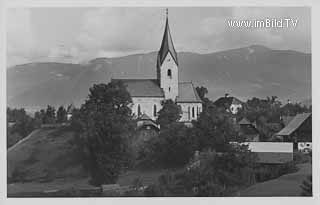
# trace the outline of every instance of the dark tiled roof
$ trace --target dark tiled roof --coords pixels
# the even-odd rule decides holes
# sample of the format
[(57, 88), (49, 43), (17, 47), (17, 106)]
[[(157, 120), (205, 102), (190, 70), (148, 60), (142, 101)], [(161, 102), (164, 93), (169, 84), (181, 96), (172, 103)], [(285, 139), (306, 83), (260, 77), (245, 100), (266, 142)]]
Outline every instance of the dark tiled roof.
[(179, 83), (179, 96), (178, 96), (176, 101), (179, 102), (191, 102), (200, 103), (202, 102), (196, 90), (191, 82), (182, 82), (184, 83)]
[(303, 113), (295, 116), (290, 122), (288, 122), (290, 123), (275, 135), (286, 136), (292, 134), (293, 132), (301, 126), (304, 121), (308, 119), (311, 115), (311, 113)]
[(152, 120), (148, 115), (144, 114), (143, 114), (137, 119), (142, 120)]
[(158, 53), (157, 63), (157, 67), (160, 67), (165, 59), (165, 58), (169, 52), (172, 56), (177, 65), (178, 65), (178, 58), (177, 53), (175, 50), (170, 32), (169, 23), (168, 24), (168, 19), (167, 17), (166, 22), (165, 29), (162, 42), (160, 49)]
[(283, 123), (286, 127), (294, 117), (295, 116), (284, 116), (283, 115), (282, 120)]
[(251, 122), (246, 118), (241, 118), (243, 119), (239, 121), (238, 124), (241, 125), (249, 125), (250, 124), (251, 126)]
[(154, 79), (112, 79), (115, 80), (121, 80), (127, 87), (128, 92), (130, 93), (131, 97), (164, 97), (164, 94), (158, 83), (158, 80)]
[(226, 108), (231, 106), (231, 104), (243, 104), (243, 102), (242, 102), (238, 99), (234, 97), (222, 97), (220, 98), (214, 102), (215, 105), (219, 107), (226, 107)]

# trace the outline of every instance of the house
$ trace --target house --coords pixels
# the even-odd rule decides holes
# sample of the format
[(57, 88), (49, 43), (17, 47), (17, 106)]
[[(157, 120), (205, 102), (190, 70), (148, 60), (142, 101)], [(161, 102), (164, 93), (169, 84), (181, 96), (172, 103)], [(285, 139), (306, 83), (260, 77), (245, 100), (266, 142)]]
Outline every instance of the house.
[(74, 111), (75, 107), (73, 103), (71, 103), (67, 108), (67, 120), (70, 121), (72, 117), (73, 109)]
[(294, 149), (298, 151), (298, 143), (301, 143), (312, 142), (312, 114), (310, 113), (301, 113), (303, 114), (298, 114), (281, 130), (276, 134), (275, 135), (278, 139), (284, 142), (293, 142), (294, 144)]
[(158, 113), (162, 106), (161, 101), (170, 99), (177, 103), (182, 108), (182, 115), (180, 121), (183, 122), (189, 123), (193, 120), (197, 119), (202, 110), (202, 102), (192, 82), (179, 82), (179, 74), (180, 70), (177, 51), (175, 50), (169, 26), (168, 14), (167, 12), (164, 33), (160, 49), (158, 53), (157, 60), (155, 63), (155, 67), (149, 69), (156, 69), (157, 76), (153, 79), (111, 79), (122, 81), (125, 85), (132, 98), (132, 104), (131, 106), (132, 112), (138, 119), (143, 115), (148, 116), (151, 120), (156, 121)]
[(225, 94), (225, 96), (220, 98), (214, 102), (214, 105), (218, 106), (216, 107), (221, 107), (226, 109), (227, 111), (232, 113), (233, 114), (237, 114), (240, 108), (241, 109), (243, 104), (244, 103), (235, 97), (229, 96), (229, 94)]
[(250, 122), (247, 118), (244, 118), (238, 122), (239, 130), (239, 135), (242, 137), (244, 137), (246, 142), (259, 142), (260, 140), (260, 134), (255, 125), (255, 124)]

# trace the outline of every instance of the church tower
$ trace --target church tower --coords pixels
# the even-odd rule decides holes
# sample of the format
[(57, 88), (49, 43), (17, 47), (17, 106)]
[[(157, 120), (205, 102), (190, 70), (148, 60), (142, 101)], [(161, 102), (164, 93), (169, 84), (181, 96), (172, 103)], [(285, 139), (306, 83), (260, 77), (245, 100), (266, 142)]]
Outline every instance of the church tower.
[(158, 53), (157, 62), (157, 78), (159, 82), (160, 86), (163, 90), (165, 97), (165, 99), (172, 99), (174, 102), (179, 93), (178, 92), (178, 62), (177, 53), (175, 50), (170, 32), (168, 18), (168, 9), (166, 9), (166, 21), (164, 33), (163, 38), (160, 49)]

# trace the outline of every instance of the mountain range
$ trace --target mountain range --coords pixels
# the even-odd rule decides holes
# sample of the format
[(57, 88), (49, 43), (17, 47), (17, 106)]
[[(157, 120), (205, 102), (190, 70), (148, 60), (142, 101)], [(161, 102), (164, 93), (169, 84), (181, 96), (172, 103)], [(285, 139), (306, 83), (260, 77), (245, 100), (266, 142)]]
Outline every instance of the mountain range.
[[(211, 53), (205, 54), (186, 52), (179, 52), (178, 57), (180, 82), (192, 81), (195, 86), (203, 86), (208, 88), (208, 97), (214, 100), (227, 93), (244, 101), (253, 97), (277, 96), (284, 102), (289, 99), (297, 102), (311, 102), (311, 54), (288, 50), (273, 50), (260, 45), (252, 45), (252, 46)], [(96, 58), (84, 64), (73, 64), (53, 62), (37, 62), (14, 66), (7, 69), (7, 105), (11, 107), (23, 107), (30, 111), (42, 108), (49, 104), (55, 106), (73, 104), (80, 106), (88, 95), (89, 89), (94, 83), (108, 83), (111, 78), (156, 78), (156, 64), (157, 52), (138, 54), (113, 58)]]

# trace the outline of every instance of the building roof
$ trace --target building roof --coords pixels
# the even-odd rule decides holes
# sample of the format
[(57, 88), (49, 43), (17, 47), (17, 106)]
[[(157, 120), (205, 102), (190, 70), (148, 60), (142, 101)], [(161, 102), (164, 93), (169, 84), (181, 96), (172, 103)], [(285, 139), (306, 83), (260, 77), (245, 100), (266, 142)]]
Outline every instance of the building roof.
[(158, 80), (154, 79), (112, 79), (115, 80), (120, 80), (126, 85), (127, 89), (131, 96), (132, 97), (164, 97), (164, 95), (163, 91), (160, 87), (158, 83)]
[(158, 53), (157, 62), (157, 67), (160, 67), (165, 59), (169, 51), (174, 60), (177, 65), (178, 65), (178, 56), (176, 51), (175, 50), (172, 38), (170, 32), (170, 30), (168, 20), (168, 16), (166, 19), (165, 29), (164, 33), (163, 38), (160, 49)]
[(153, 120), (146, 114), (142, 114), (139, 118), (138, 116), (138, 120)]
[(219, 107), (226, 107), (226, 108), (231, 106), (233, 104), (237, 104), (235, 105), (242, 104), (244, 103), (238, 99), (234, 97), (224, 96), (226, 97), (222, 97), (215, 101), (214, 104)]
[(239, 121), (238, 124), (241, 125), (251, 125), (251, 122), (246, 118), (241, 118), (243, 119)]
[(278, 132), (276, 135), (285, 136), (290, 135), (301, 126), (304, 121), (308, 119), (311, 115), (311, 113), (301, 113), (303, 114), (298, 114), (290, 121), (288, 125)]
[(179, 95), (176, 100), (176, 101), (182, 103), (182, 102), (189, 103), (195, 102), (193, 103), (200, 103), (202, 102), (197, 92), (192, 83), (193, 82), (183, 82), (178, 84), (179, 90)]
[(295, 116), (282, 116), (282, 121), (285, 127), (286, 126), (287, 126), (294, 117)]

